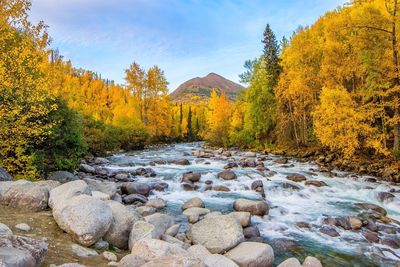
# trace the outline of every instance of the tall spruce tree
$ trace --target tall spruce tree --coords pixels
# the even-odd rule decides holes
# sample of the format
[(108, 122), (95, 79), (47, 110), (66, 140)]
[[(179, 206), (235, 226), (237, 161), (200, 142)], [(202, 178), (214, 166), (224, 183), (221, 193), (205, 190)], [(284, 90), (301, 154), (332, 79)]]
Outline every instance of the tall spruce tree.
[(265, 62), (266, 72), (270, 77), (271, 85), (272, 87), (276, 85), (281, 71), (280, 61), (279, 57), (280, 49), (276, 37), (269, 24), (267, 24), (263, 35), (264, 37), (262, 41), (264, 45), (263, 55)]

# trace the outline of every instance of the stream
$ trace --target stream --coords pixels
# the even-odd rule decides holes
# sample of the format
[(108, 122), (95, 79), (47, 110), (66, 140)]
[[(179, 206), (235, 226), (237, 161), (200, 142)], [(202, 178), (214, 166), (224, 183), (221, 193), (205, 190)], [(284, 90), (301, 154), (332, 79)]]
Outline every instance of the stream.
[[(317, 227), (322, 225), (322, 219), (327, 216), (332, 217), (358, 216), (364, 212), (353, 203), (369, 203), (376, 204), (387, 210), (387, 217), (400, 221), (400, 207), (399, 198), (400, 186), (365, 181), (371, 176), (359, 176), (334, 170), (335, 177), (314, 170), (318, 169), (317, 164), (300, 162), (295, 159), (290, 159), (286, 165), (274, 163), (278, 156), (269, 156), (263, 165), (277, 174), (267, 178), (254, 168), (233, 168), (238, 177), (236, 180), (227, 181), (217, 178), (217, 173), (223, 170), (228, 161), (213, 159), (202, 159), (192, 156), (192, 152), (201, 148), (202, 143), (188, 143), (167, 146), (162, 148), (139, 151), (127, 154), (121, 154), (110, 157), (111, 165), (106, 167), (111, 171), (133, 171), (139, 167), (152, 168), (157, 174), (156, 178), (135, 177), (135, 181), (151, 184), (157, 181), (168, 182), (169, 188), (163, 192), (155, 192), (150, 198), (159, 197), (167, 201), (167, 206), (163, 212), (176, 215), (181, 214), (180, 206), (187, 200), (194, 197), (200, 197), (205, 203), (206, 207), (212, 211), (220, 211), (224, 213), (232, 211), (232, 203), (236, 198), (260, 199), (260, 195), (256, 192), (249, 190), (254, 180), (263, 180), (266, 198), (270, 206), (269, 216), (262, 217), (252, 216), (252, 223), (257, 225), (263, 238), (270, 244), (277, 240), (289, 240), (291, 245), (290, 249), (275, 250), (276, 264), (289, 257), (296, 257), (302, 260), (309, 254), (320, 259), (325, 266), (394, 266), (400, 259), (381, 248), (388, 248), (400, 256), (400, 249), (395, 249), (380, 244), (370, 243), (357, 231), (347, 231), (341, 228), (334, 228), (340, 233), (340, 237), (330, 237), (318, 231)], [(182, 174), (189, 171), (194, 171), (202, 173), (198, 191), (184, 191), (181, 185)], [(303, 174), (309, 179), (323, 181), (328, 185), (323, 187), (306, 186), (302, 183), (295, 183), (287, 180), (286, 176), (293, 173)], [(171, 165), (170, 164), (150, 166), (149, 162), (157, 160), (171, 161), (180, 158), (187, 158), (192, 164), (187, 166)], [(390, 203), (379, 202), (376, 196), (377, 192), (390, 190), (395, 193), (397, 200)], [(229, 188), (231, 192), (205, 191), (206, 185), (205, 180), (211, 180), (214, 186), (221, 185)], [(398, 230), (395, 234), (380, 233), (383, 237), (387, 236), (394, 239), (400, 240), (400, 225), (393, 224), (390, 226)], [(287, 190), (277, 186), (282, 182), (294, 184), (302, 188), (300, 190)], [(301, 222), (306, 222), (312, 226), (308, 229), (299, 228), (295, 225)], [(232, 156), (238, 160), (242, 156)]]

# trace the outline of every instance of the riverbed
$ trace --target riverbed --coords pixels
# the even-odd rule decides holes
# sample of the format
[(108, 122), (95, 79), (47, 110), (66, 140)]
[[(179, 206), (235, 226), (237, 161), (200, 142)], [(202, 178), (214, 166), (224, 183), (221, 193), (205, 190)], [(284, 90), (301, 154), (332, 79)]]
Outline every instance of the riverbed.
[[(263, 165), (276, 174), (269, 177), (254, 168), (233, 168), (238, 178), (229, 182), (216, 177), (218, 172), (222, 171), (227, 163), (227, 159), (199, 159), (192, 155), (193, 151), (200, 149), (202, 143), (191, 143), (171, 145), (160, 148), (115, 155), (109, 158), (111, 162), (107, 169), (114, 172), (119, 171), (132, 171), (140, 167), (151, 168), (156, 172), (157, 176), (153, 178), (141, 177), (135, 177), (135, 181), (151, 184), (160, 181), (168, 183), (168, 189), (163, 192), (156, 192), (150, 198), (158, 197), (167, 201), (167, 206), (162, 212), (177, 215), (181, 214), (180, 207), (186, 200), (195, 197), (200, 197), (205, 202), (206, 208), (215, 211), (227, 212), (232, 211), (232, 203), (236, 198), (261, 199), (260, 194), (249, 189), (253, 180), (263, 180), (266, 198), (271, 208), (268, 216), (261, 217), (253, 216), (252, 223), (258, 226), (262, 236), (268, 243), (287, 244), (279, 249), (275, 249), (276, 264), (289, 257), (296, 257), (302, 260), (309, 254), (320, 259), (325, 266), (392, 266), (400, 260), (394, 254), (400, 255), (400, 250), (377, 243), (370, 243), (361, 235), (360, 231), (347, 231), (339, 227), (335, 228), (341, 236), (335, 237), (328, 236), (318, 231), (324, 218), (329, 217), (361, 216), (365, 212), (353, 204), (358, 203), (369, 203), (376, 204), (387, 210), (387, 217), (400, 221), (400, 207), (399, 198), (400, 186), (382, 182), (370, 182), (370, 176), (362, 176), (335, 170), (329, 173), (318, 171), (318, 166), (312, 163), (302, 162), (296, 159), (291, 159), (285, 164), (274, 163), (280, 156), (268, 155)], [(181, 185), (182, 174), (190, 170), (203, 173), (197, 191), (185, 191)], [(322, 187), (306, 186), (302, 183), (297, 183), (286, 180), (286, 176), (295, 173), (303, 174), (309, 179), (326, 182), (327, 186)], [(380, 202), (377, 197), (377, 192), (390, 191), (397, 197), (397, 201), (385, 202)], [(168, 164), (149, 164), (153, 161), (170, 161), (182, 158), (188, 159), (191, 165), (183, 166)], [(212, 181), (214, 186), (219, 185), (228, 187), (231, 192), (220, 192), (207, 190), (206, 180)], [(379, 233), (382, 238), (400, 239), (399, 226), (393, 223), (388, 226), (398, 229), (396, 233)], [(300, 187), (300, 190), (285, 189), (278, 185), (283, 183), (290, 183)], [(307, 222), (311, 228), (298, 228), (297, 223)], [(231, 158), (238, 160), (244, 156), (239, 153)]]

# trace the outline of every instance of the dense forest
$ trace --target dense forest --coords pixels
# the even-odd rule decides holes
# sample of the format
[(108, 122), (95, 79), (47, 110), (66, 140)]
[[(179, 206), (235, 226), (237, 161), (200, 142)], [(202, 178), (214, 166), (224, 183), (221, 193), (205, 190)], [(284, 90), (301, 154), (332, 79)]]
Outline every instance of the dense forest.
[(268, 24), (264, 33), (264, 52), (259, 58), (245, 62), (246, 72), (240, 75), (242, 82), (247, 84), (249, 88), (233, 103), (223, 94), (213, 93), (208, 101), (190, 101), (179, 103), (170, 101), (168, 94), (168, 83), (163, 71), (157, 65), (146, 70), (134, 61), (125, 71), (125, 84), (121, 85), (103, 78), (97, 73), (73, 67), (72, 63), (63, 59), (57, 49), (52, 49), (45, 23), (34, 25), (28, 21), (30, 0), (7, 0), (0, 3), (0, 165), (18, 178), (35, 179), (54, 169), (73, 170), (85, 154), (103, 155), (108, 151), (137, 149), (151, 143), (203, 140), (214, 146), (233, 146), (271, 151), (310, 148), (324, 149), (346, 159), (364, 155), (395, 161), (400, 157), (399, 142), (400, 118), (400, 78), (398, 58), (399, 17), (397, 1), (379, 0), (354, 1), (323, 16), (312, 26), (298, 28), (289, 39), (278, 41)]

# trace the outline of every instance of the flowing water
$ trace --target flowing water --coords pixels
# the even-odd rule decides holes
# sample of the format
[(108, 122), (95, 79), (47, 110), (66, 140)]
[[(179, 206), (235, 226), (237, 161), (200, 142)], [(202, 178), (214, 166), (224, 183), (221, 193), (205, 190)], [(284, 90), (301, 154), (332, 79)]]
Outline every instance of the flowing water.
[[(135, 177), (135, 181), (152, 184), (157, 181), (162, 181), (170, 184), (166, 192), (156, 192), (149, 198), (160, 197), (167, 201), (167, 206), (164, 212), (171, 214), (181, 214), (180, 207), (186, 200), (195, 197), (200, 197), (205, 203), (206, 207), (213, 211), (232, 212), (232, 203), (236, 198), (260, 199), (260, 195), (248, 189), (254, 180), (262, 180), (264, 185), (266, 198), (271, 208), (268, 216), (262, 217), (252, 216), (252, 223), (258, 225), (262, 236), (269, 243), (284, 239), (293, 241), (291, 249), (275, 250), (276, 264), (293, 255), (302, 260), (308, 255), (316, 256), (323, 262), (324, 266), (394, 266), (400, 259), (386, 250), (387, 246), (369, 243), (365, 240), (359, 231), (346, 231), (341, 228), (335, 228), (340, 233), (340, 237), (331, 237), (317, 231), (324, 216), (335, 217), (342, 217), (363, 214), (362, 210), (356, 207), (354, 203), (364, 202), (376, 204), (386, 209), (388, 213), (387, 217), (400, 221), (400, 203), (395, 201), (390, 203), (380, 203), (376, 197), (377, 192), (392, 189), (399, 200), (400, 187), (384, 183), (374, 183), (366, 181), (367, 176), (361, 177), (337, 171), (334, 177), (315, 171), (311, 177), (310, 170), (318, 169), (317, 165), (310, 163), (304, 163), (291, 159), (288, 164), (283, 165), (272, 162), (279, 156), (269, 156), (268, 160), (264, 162), (265, 166), (278, 174), (266, 179), (262, 174), (254, 168), (236, 168), (232, 170), (239, 176), (235, 181), (227, 181), (217, 178), (217, 173), (222, 171), (227, 162), (223, 160), (207, 159), (202, 161), (191, 155), (193, 150), (200, 149), (201, 143), (171, 145), (157, 149), (140, 151), (127, 154), (121, 154), (110, 157), (111, 163), (107, 168), (111, 171), (132, 171), (139, 167), (151, 167), (157, 174), (156, 178)], [(180, 182), (183, 172), (194, 171), (201, 172), (200, 188), (195, 192), (184, 191)], [(304, 174), (308, 179), (324, 181), (328, 186), (319, 188), (306, 186), (302, 183), (293, 183), (284, 178), (289, 174), (294, 173)], [(170, 165), (172, 164), (151, 166), (149, 162), (160, 159), (167, 161), (173, 160), (186, 157), (192, 164), (187, 166)], [(205, 180), (212, 180), (214, 185), (222, 185), (230, 188), (230, 192), (205, 191)], [(288, 190), (275, 186), (283, 182), (288, 182), (301, 187), (300, 191)], [(311, 229), (301, 229), (295, 226), (299, 222), (306, 222), (311, 225)], [(400, 239), (399, 230), (396, 234), (386, 235), (391, 238)], [(400, 256), (400, 249), (389, 248), (396, 254)], [(380, 233), (381, 237), (386, 234)]]

